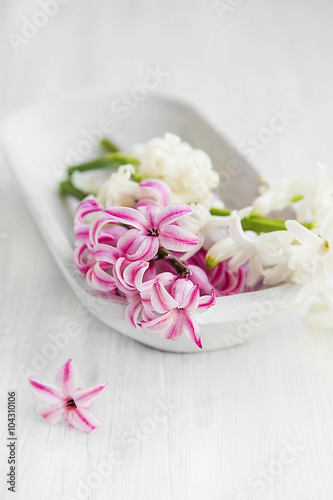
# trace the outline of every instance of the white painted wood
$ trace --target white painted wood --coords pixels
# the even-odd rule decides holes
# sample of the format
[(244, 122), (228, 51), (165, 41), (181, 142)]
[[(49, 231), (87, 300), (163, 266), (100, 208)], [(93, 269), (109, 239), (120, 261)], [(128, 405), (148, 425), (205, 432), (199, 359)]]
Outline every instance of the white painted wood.
[[(115, 452), (121, 452), (122, 461), (86, 498), (93, 500), (190, 500), (329, 500), (333, 493), (332, 465), (333, 421), (333, 332), (311, 332), (303, 322), (304, 309), (252, 342), (234, 348), (198, 356), (160, 353), (115, 333), (111, 335), (105, 325), (82, 314), (79, 301), (72, 293), (45, 246), (24, 203), (6, 163), (1, 160), (0, 233), (9, 235), (0, 239), (1, 283), (1, 383), (2, 389), (0, 471), (6, 471), (4, 448), (5, 399), (8, 388), (18, 390), (19, 477), (17, 498), (21, 500), (80, 498), (76, 492), (79, 480), (87, 482), (104, 461), (115, 461)], [(96, 2), (72, 0), (16, 54), (12, 49), (6, 33), (20, 31), (24, 15), (30, 20), (40, 8), (38, 2), (4, 2), (1, 6), (2, 58), (1, 101), (2, 117), (30, 102), (82, 87), (107, 86), (115, 89), (140, 85), (147, 65), (158, 64), (169, 73), (160, 90), (195, 103), (236, 146), (259, 133), (270, 121), (275, 109), (286, 109), (296, 117), (255, 156), (256, 167), (275, 177), (291, 172), (308, 174), (314, 161), (333, 164), (331, 137), (333, 123), (331, 2), (246, 0), (219, 19), (211, 2), (170, 1)], [(49, 426), (35, 412), (38, 402), (20, 375), (24, 367), (31, 368), (37, 354), (73, 321), (81, 331), (38, 372), (40, 379), (51, 381), (57, 368), (71, 356), (78, 365), (82, 385), (109, 380), (109, 389), (94, 403), (93, 410), (104, 424), (89, 436), (61, 425)], [(258, 474), (269, 469), (269, 482), (258, 482)], [(157, 405), (171, 405), (165, 421)], [(2, 498), (12, 498), (6, 491), (2, 473), (0, 491)]]

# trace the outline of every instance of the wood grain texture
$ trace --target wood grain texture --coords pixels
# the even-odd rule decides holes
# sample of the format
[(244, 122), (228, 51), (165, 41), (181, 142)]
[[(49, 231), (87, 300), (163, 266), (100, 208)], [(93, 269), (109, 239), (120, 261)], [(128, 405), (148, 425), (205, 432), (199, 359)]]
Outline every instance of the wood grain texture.
[[(91, 500), (330, 500), (333, 494), (333, 362), (333, 333), (308, 330), (303, 320), (305, 309), (251, 342), (230, 350), (196, 355), (174, 355), (151, 350), (122, 336), (85, 314), (55, 265), (21, 199), (15, 182), (3, 158), (0, 165), (0, 234), (1, 281), (1, 429), (0, 496), (22, 500), (85, 498)], [(184, 98), (197, 105), (236, 145), (259, 133), (269, 122), (275, 110), (286, 108), (293, 117), (283, 131), (256, 153), (255, 166), (274, 177), (292, 172), (307, 175), (316, 159), (333, 166), (331, 139), (333, 123), (331, 1), (245, 0), (219, 18), (211, 1), (107, 1), (71, 0), (16, 54), (8, 38), (8, 32), (20, 33), (23, 17), (31, 19), (40, 8), (38, 1), (4, 1), (0, 6), (2, 75), (0, 93), (2, 117), (30, 102), (83, 87), (106, 86), (128, 90), (141, 83), (147, 65), (158, 65), (169, 73), (160, 91)], [(36, 369), (39, 379), (51, 381), (57, 368), (70, 357), (76, 360), (82, 386), (108, 380), (108, 391), (94, 403), (94, 412), (104, 423), (91, 436), (62, 425), (50, 426), (36, 414), (38, 402), (27, 386), (23, 371), (33, 368), (43, 350), (50, 359)], [(13, 388), (18, 392), (19, 479), (16, 497), (5, 491), (5, 414), (6, 393)], [(51, 349), (55, 336), (76, 325), (80, 332), (63, 348)]]

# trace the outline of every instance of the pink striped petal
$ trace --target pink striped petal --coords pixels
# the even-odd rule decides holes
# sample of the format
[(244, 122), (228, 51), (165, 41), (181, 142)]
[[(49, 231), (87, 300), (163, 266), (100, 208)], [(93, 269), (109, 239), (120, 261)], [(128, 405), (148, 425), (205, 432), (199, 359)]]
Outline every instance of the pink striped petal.
[(80, 243), (86, 243), (89, 239), (89, 228), (90, 226), (81, 224), (83, 225), (78, 225), (74, 226), (75, 239), (75, 243), (76, 245)]
[(191, 292), (194, 287), (193, 283), (188, 279), (184, 278), (180, 278), (182, 279), (177, 279), (174, 283), (171, 288), (171, 294), (178, 304), (180, 308), (182, 303), (183, 304), (186, 299)]
[(154, 333), (160, 333), (164, 331), (169, 329), (174, 322), (175, 319), (174, 310), (172, 310), (160, 316), (148, 321), (142, 321), (142, 325), (148, 330)]
[(126, 309), (125, 314), (125, 316), (128, 322), (135, 328), (140, 328), (141, 324), (138, 320), (138, 319), (143, 307), (140, 297), (135, 297), (137, 298), (130, 298), (129, 300), (129, 304)]
[(212, 286), (206, 273), (203, 269), (196, 265), (191, 264), (187, 264), (187, 267), (191, 270), (191, 274), (189, 277), (193, 284), (198, 284), (201, 292), (206, 294), (211, 292)]
[(66, 410), (65, 402), (63, 400), (62, 402), (53, 404), (45, 404), (38, 408), (38, 411), (45, 420), (50, 423), (57, 423), (61, 418), (65, 412)]
[(77, 268), (82, 274), (86, 274), (90, 266), (89, 265), (85, 256), (87, 250), (87, 246), (85, 243), (81, 245), (76, 247), (73, 252), (73, 259), (74, 263)]
[(188, 310), (192, 312), (194, 312), (198, 307), (200, 295), (199, 285), (194, 285), (192, 289), (182, 303), (180, 304), (180, 308)]
[(58, 369), (56, 377), (56, 383), (60, 388), (65, 396), (71, 396), (77, 388), (77, 369), (75, 363), (72, 359), (68, 359), (68, 360), (62, 367)]
[(161, 230), (181, 218), (192, 213), (192, 211), (189, 205), (183, 204), (178, 204), (176, 205), (170, 205), (164, 208), (159, 212), (155, 218), (155, 222), (159, 230)]
[(179, 312), (176, 316), (176, 318), (173, 323), (170, 327), (161, 332), (160, 337), (168, 339), (174, 341), (178, 340), (182, 335), (183, 333), (183, 314)]
[(86, 406), (86, 405), (91, 403), (94, 399), (102, 393), (108, 384), (108, 382), (104, 382), (104, 383), (85, 389), (79, 389), (73, 394), (73, 398), (77, 407)]
[(137, 229), (147, 229), (147, 223), (145, 217), (137, 210), (132, 208), (126, 207), (112, 207), (103, 211), (107, 215), (110, 220), (117, 223), (121, 223), (129, 225)]
[(32, 388), (37, 395), (37, 396), (46, 401), (52, 403), (57, 403), (64, 400), (64, 396), (60, 389), (52, 385), (39, 382), (34, 380), (30, 378), (29, 381)]
[(165, 313), (169, 311), (178, 307), (178, 303), (174, 299), (166, 290), (162, 284), (156, 282), (153, 286), (151, 292), (151, 301), (152, 305), (156, 312), (161, 313)]
[(95, 245), (99, 243), (99, 237), (102, 230), (107, 224), (109, 224), (113, 223), (113, 220), (105, 214), (103, 212), (99, 217), (98, 216), (90, 226), (89, 234), (89, 238), (91, 245)]
[(189, 338), (196, 343), (201, 350), (202, 346), (200, 336), (200, 330), (198, 325), (194, 318), (193, 318), (189, 312), (184, 311), (183, 316), (183, 331), (188, 338)]
[(114, 265), (117, 260), (120, 256), (120, 253), (118, 249), (113, 247), (113, 246), (101, 243), (99, 243), (93, 247), (92, 251), (96, 261), (108, 263)]
[(123, 267), (126, 262), (127, 262), (125, 258), (121, 257), (116, 262), (113, 269), (113, 274), (115, 282), (117, 286), (123, 293), (127, 293), (128, 294), (132, 292), (133, 292), (133, 286), (127, 282), (126, 281), (123, 276)]
[(128, 265), (124, 271), (124, 277), (125, 281), (133, 286), (136, 290), (141, 291), (143, 282), (143, 277), (145, 273), (149, 266), (149, 263), (145, 261), (138, 261), (132, 263)]
[(132, 229), (126, 232), (119, 240), (117, 247), (119, 251), (123, 253), (126, 258), (131, 261), (144, 260), (150, 260), (156, 256), (159, 247), (159, 243), (158, 238), (153, 237), (144, 235), (136, 229)]
[(167, 206), (170, 202), (171, 192), (170, 187), (164, 182), (160, 180), (154, 179), (147, 179), (140, 182), (139, 185), (139, 194), (140, 200), (145, 199), (153, 199), (158, 203), (163, 206)]
[(114, 278), (104, 270), (101, 267), (100, 263), (96, 262), (93, 268), (89, 269), (86, 275), (86, 279), (91, 287), (102, 292), (111, 292), (117, 288)]
[(169, 250), (173, 251), (184, 252), (188, 251), (192, 248), (198, 244), (199, 240), (197, 236), (188, 231), (184, 229), (174, 225), (170, 225), (160, 230), (159, 237), (160, 242), (162, 246)]
[(75, 212), (74, 221), (74, 225), (81, 224), (83, 224), (83, 218), (90, 213), (102, 211), (102, 207), (100, 207), (96, 200), (92, 199), (86, 199), (79, 204)]
[(148, 229), (155, 228), (156, 228), (155, 218), (158, 214), (160, 212), (161, 208), (159, 205), (148, 203), (145, 204), (140, 206), (136, 209), (145, 217), (146, 223), (146, 229), (143, 231), (146, 233)]
[(199, 302), (198, 308), (198, 312), (203, 312), (210, 308), (211, 306), (215, 305), (216, 301), (215, 292), (212, 288), (211, 293), (211, 295), (207, 295), (200, 297)]
[(86, 432), (90, 432), (100, 425), (101, 422), (87, 409), (83, 408), (77, 409), (69, 410), (66, 415), (66, 419), (70, 425), (78, 429)]

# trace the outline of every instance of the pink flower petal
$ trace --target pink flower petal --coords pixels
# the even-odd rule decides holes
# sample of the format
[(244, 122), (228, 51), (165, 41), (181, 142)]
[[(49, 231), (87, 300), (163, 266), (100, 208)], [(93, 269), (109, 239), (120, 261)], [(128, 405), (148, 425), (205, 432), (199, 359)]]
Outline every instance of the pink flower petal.
[(30, 378), (29, 381), (32, 388), (37, 395), (40, 398), (51, 403), (57, 403), (64, 400), (64, 396), (60, 389), (52, 385), (39, 382), (34, 380)]
[(76, 245), (80, 243), (86, 243), (89, 239), (89, 230), (90, 226), (81, 224), (83, 225), (74, 226), (75, 239), (75, 243)]
[(100, 425), (101, 422), (87, 409), (83, 408), (77, 409), (69, 410), (66, 415), (66, 419), (70, 425), (78, 429), (86, 432), (90, 432)]
[(132, 326), (136, 328), (140, 328), (141, 324), (139, 323), (138, 319), (143, 307), (140, 297), (135, 297), (137, 298), (131, 298), (129, 299), (129, 303), (127, 307), (125, 312), (125, 316), (127, 320)]
[(191, 315), (191, 313), (184, 311), (183, 316), (183, 331), (187, 337), (194, 341), (198, 346), (199, 348), (203, 348), (202, 347), (200, 336), (200, 330), (198, 325), (194, 318)]
[(137, 210), (132, 208), (126, 207), (112, 207), (105, 210), (104, 209), (104, 213), (107, 214), (108, 218), (114, 222), (126, 224), (138, 229), (146, 229), (147, 225), (145, 217)]
[(160, 337), (168, 339), (174, 341), (178, 340), (182, 335), (183, 333), (183, 313), (178, 311), (175, 315), (174, 320), (171, 326), (163, 331), (161, 332)]
[(126, 262), (127, 262), (125, 258), (121, 257), (116, 262), (113, 269), (113, 274), (115, 282), (118, 288), (124, 293), (128, 294), (133, 293), (133, 287), (131, 283), (129, 283), (124, 279), (123, 274), (123, 268), (126, 264)]
[(211, 292), (212, 286), (206, 273), (203, 269), (196, 265), (190, 264), (186, 264), (189, 269), (191, 270), (191, 274), (189, 277), (193, 284), (198, 284), (201, 292), (207, 294)]
[(89, 265), (85, 256), (87, 250), (87, 246), (85, 243), (76, 247), (74, 250), (73, 255), (73, 259), (74, 263), (78, 269), (82, 274), (86, 274), (90, 266)]
[(156, 228), (155, 218), (158, 214), (160, 212), (161, 208), (158, 204), (147, 203), (140, 206), (138, 206), (137, 210), (143, 215), (146, 221), (146, 229), (144, 230), (145, 234), (149, 229)]
[(77, 388), (77, 369), (75, 363), (71, 358), (58, 370), (56, 377), (56, 383), (62, 391), (65, 397), (71, 395)]
[(93, 268), (89, 269), (86, 275), (86, 279), (91, 287), (102, 292), (111, 292), (117, 288), (114, 278), (104, 270), (102, 268), (100, 263), (96, 262)]
[(170, 225), (160, 230), (159, 237), (160, 242), (162, 246), (169, 250), (174, 251), (185, 252), (189, 250), (198, 244), (199, 240), (197, 236), (184, 229), (174, 225)]
[(113, 246), (101, 243), (99, 243), (93, 247), (93, 254), (96, 260), (96, 261), (100, 261), (108, 263), (114, 265), (117, 260), (120, 256), (120, 253), (118, 249), (113, 247)]
[(45, 404), (38, 408), (38, 410), (41, 415), (47, 422), (51, 423), (55, 423), (59, 421), (65, 412), (66, 410), (65, 402), (61, 401), (60, 403), (50, 404)]
[(200, 292), (199, 287), (198, 285), (194, 285), (192, 289), (187, 296), (180, 305), (180, 309), (181, 308), (194, 312), (197, 308), (199, 303)]
[(145, 271), (149, 268), (149, 263), (145, 261), (138, 261), (132, 263), (128, 265), (124, 271), (124, 278), (126, 282), (132, 285), (135, 289), (139, 291), (142, 289), (143, 278)]
[(198, 308), (198, 312), (204, 312), (216, 303), (216, 299), (214, 290), (212, 288), (211, 293), (211, 295), (207, 295), (200, 297), (199, 302)]
[(172, 310), (159, 317), (153, 319), (148, 321), (142, 321), (142, 325), (148, 330), (154, 333), (160, 333), (164, 331), (169, 329), (174, 322), (175, 317), (174, 314), (175, 310)]
[(99, 237), (100, 233), (104, 227), (105, 226), (113, 222), (106, 214), (102, 213), (101, 215), (96, 218), (90, 226), (89, 235), (90, 244), (95, 245), (99, 243)]
[(117, 247), (119, 251), (123, 253), (127, 259), (131, 261), (144, 260), (150, 260), (156, 256), (159, 247), (159, 243), (158, 238), (141, 234), (137, 229), (133, 229), (128, 231), (119, 239)]
[(73, 394), (73, 398), (77, 407), (79, 407), (87, 405), (87, 404), (92, 402), (95, 398), (101, 394), (106, 387), (108, 383), (104, 381), (104, 383), (85, 389), (79, 389)]
[(177, 302), (180, 307), (182, 305), (187, 298), (189, 294), (190, 294), (194, 287), (193, 283), (188, 279), (184, 278), (180, 279), (177, 279), (174, 283), (171, 288), (171, 294)]
[(159, 230), (161, 230), (181, 218), (192, 213), (192, 211), (189, 205), (183, 204), (179, 204), (175, 205), (170, 205), (162, 209), (155, 218), (155, 222)]
[(174, 299), (166, 290), (162, 284), (156, 282), (153, 286), (151, 292), (151, 301), (152, 305), (156, 312), (161, 313), (165, 313), (169, 311), (178, 307), (178, 303)]
[(96, 212), (102, 211), (102, 209), (97, 202), (93, 199), (86, 199), (79, 204), (75, 212), (74, 221), (74, 225), (77, 225), (84, 224), (83, 219), (85, 216), (91, 213)]
[(162, 206), (166, 206), (170, 204), (171, 191), (168, 185), (161, 180), (153, 179), (147, 179), (140, 182), (139, 185), (139, 194), (140, 200), (145, 199), (153, 199)]

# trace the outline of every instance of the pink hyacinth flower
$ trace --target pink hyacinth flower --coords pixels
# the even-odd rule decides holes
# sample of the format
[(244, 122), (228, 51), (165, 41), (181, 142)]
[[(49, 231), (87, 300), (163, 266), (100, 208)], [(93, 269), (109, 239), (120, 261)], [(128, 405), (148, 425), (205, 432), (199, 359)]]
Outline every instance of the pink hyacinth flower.
[[(111, 255), (115, 252), (112, 247), (116, 247), (118, 240), (127, 230), (126, 228), (117, 224), (107, 225), (103, 222), (105, 217), (103, 216), (102, 209), (94, 199), (86, 199), (78, 205), (75, 214), (74, 222), (75, 242), (76, 247), (73, 253), (73, 259), (76, 266), (82, 274), (86, 274), (94, 266), (97, 261), (101, 262), (100, 253), (103, 248), (105, 254), (110, 253)], [(84, 222), (84, 217), (95, 213), (96, 219), (90, 224)], [(93, 243), (91, 241), (91, 233), (93, 229), (96, 234)], [(99, 258), (94, 255), (98, 252)], [(105, 262), (109, 262), (108, 258)], [(120, 254), (117, 251), (117, 256)]]
[(245, 265), (234, 271), (230, 269), (228, 261), (224, 261), (220, 263), (212, 269), (208, 269), (205, 262), (206, 254), (205, 250), (202, 249), (185, 262), (191, 272), (189, 278), (193, 283), (199, 285), (201, 293), (206, 294), (213, 288), (217, 297), (230, 295), (246, 291), (246, 284), (247, 270)]
[(144, 319), (150, 319), (155, 316), (150, 314), (153, 309), (151, 305), (151, 290), (154, 283), (159, 282), (166, 286), (174, 282), (177, 276), (167, 272), (156, 275), (155, 269), (149, 267), (149, 263), (145, 261), (131, 262), (122, 257), (117, 260), (113, 269), (113, 274), (115, 282), (118, 288), (125, 296), (129, 303), (125, 312), (125, 316), (129, 323), (136, 328), (141, 328), (141, 322), (138, 320), (141, 312), (143, 315)]
[(51, 385), (39, 382), (30, 378), (29, 381), (35, 393), (47, 403), (38, 409), (39, 413), (50, 423), (56, 423), (62, 418), (72, 426), (78, 429), (89, 433), (101, 424), (98, 420), (88, 409), (91, 403), (96, 397), (100, 395), (107, 385), (107, 381), (99, 385), (85, 389), (77, 389), (77, 372), (75, 364), (73, 360), (70, 359), (58, 370), (56, 380), (58, 387)]
[(151, 204), (162, 207), (165, 207), (169, 205), (171, 196), (171, 191), (169, 186), (164, 182), (160, 180), (156, 179), (147, 179), (140, 182), (139, 184), (137, 196), (138, 202), (136, 207), (143, 205)]
[(129, 230), (119, 239), (117, 247), (127, 259), (132, 261), (143, 260), (150, 260), (155, 257), (160, 245), (171, 251), (184, 252), (188, 251), (199, 243), (198, 237), (174, 224), (179, 219), (191, 213), (191, 209), (188, 205), (182, 204), (177, 205), (172, 205), (162, 208), (156, 206), (150, 205), (141, 206), (136, 209), (125, 207), (110, 207), (103, 212), (107, 214), (109, 222), (116, 222), (128, 225), (134, 228)]
[(184, 333), (197, 344), (200, 349), (202, 347), (199, 327), (193, 315), (194, 312), (203, 312), (213, 305), (214, 305), (216, 300), (214, 291), (212, 290), (210, 295), (200, 297), (199, 285), (194, 285), (189, 279), (177, 279), (171, 287), (170, 294), (161, 283), (154, 283), (151, 293), (151, 302), (154, 310), (161, 315), (142, 323), (148, 330), (154, 333), (160, 333), (162, 337), (173, 340), (177, 340)]

